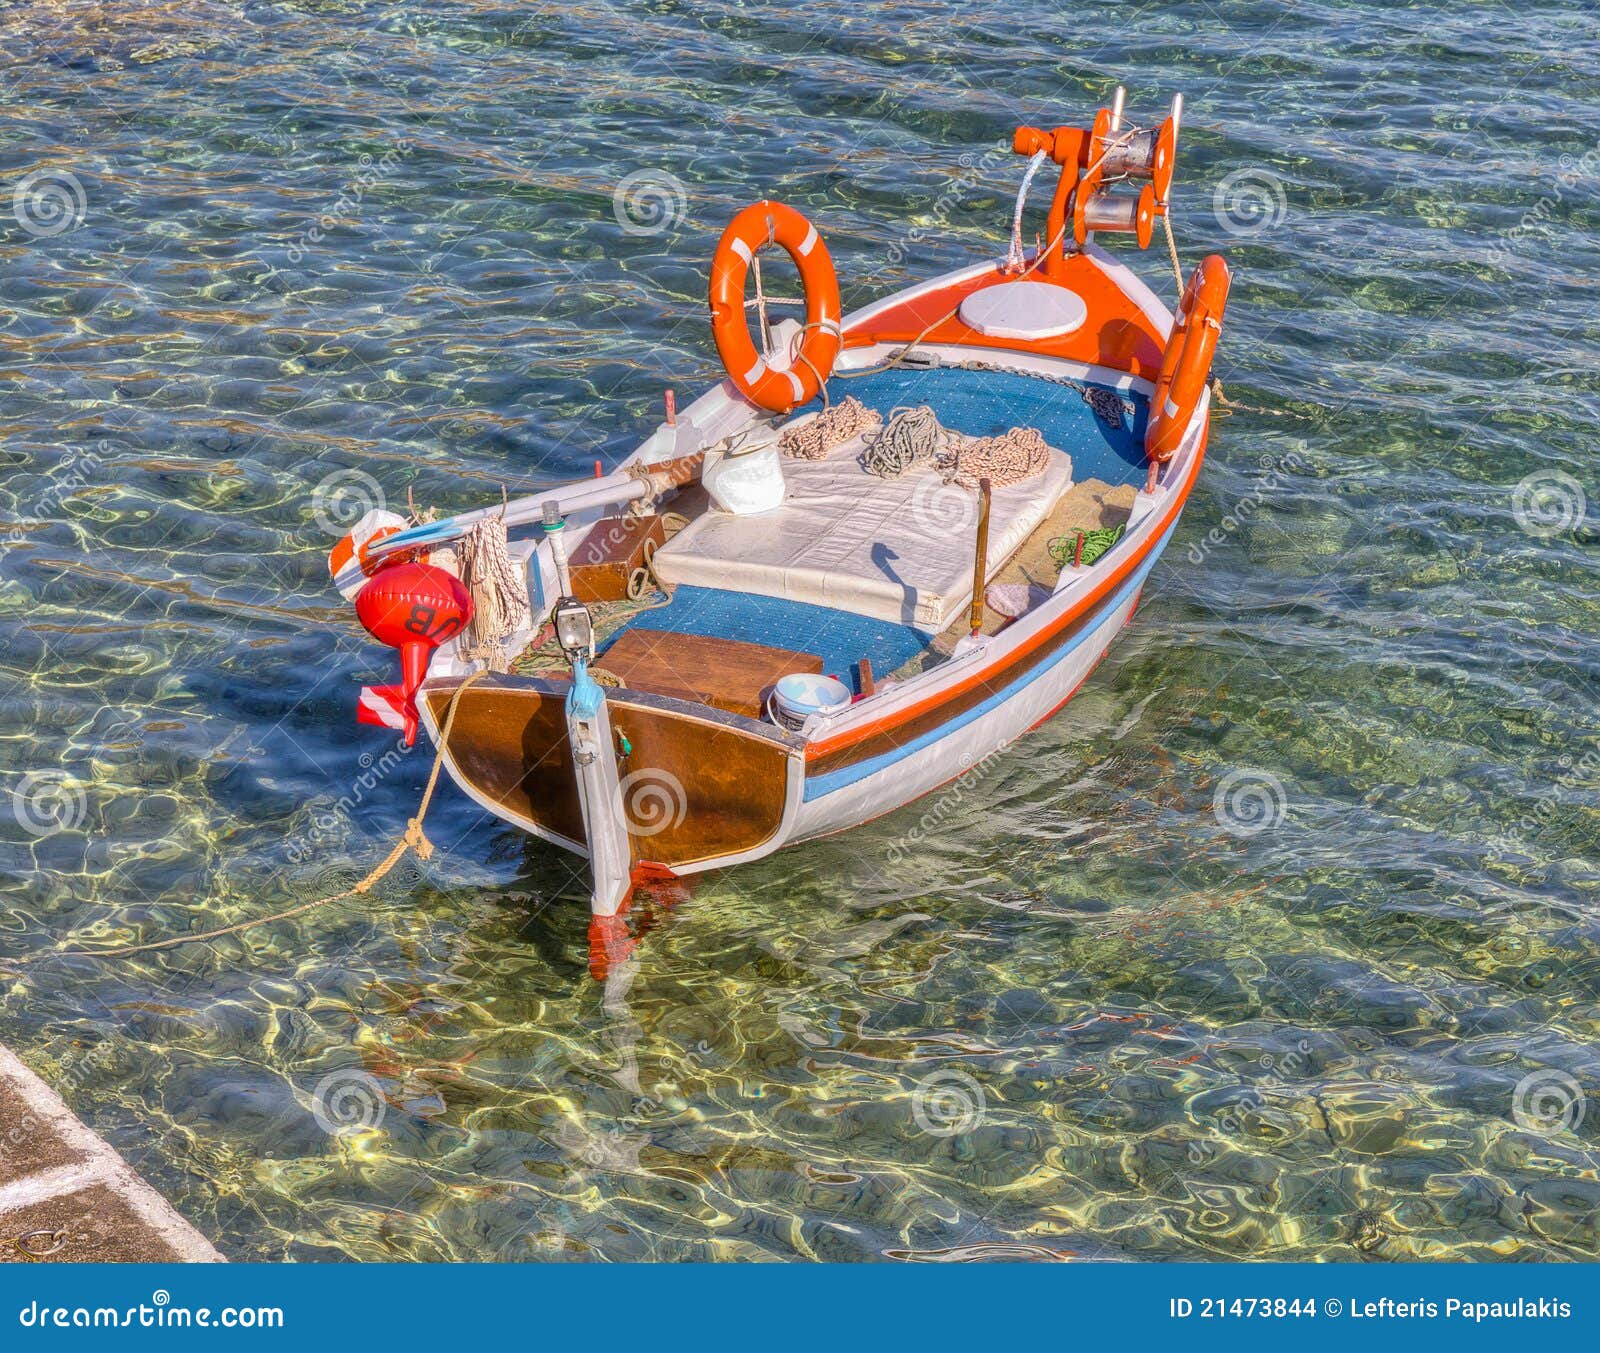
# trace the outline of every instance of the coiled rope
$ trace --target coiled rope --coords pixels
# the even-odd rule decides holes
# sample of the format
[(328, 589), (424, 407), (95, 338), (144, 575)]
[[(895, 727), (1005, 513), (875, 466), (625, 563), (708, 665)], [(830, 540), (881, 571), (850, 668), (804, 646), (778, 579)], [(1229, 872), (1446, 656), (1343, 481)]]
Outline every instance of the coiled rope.
[(822, 460), (834, 448), (860, 434), (882, 426), (882, 415), (868, 408), (857, 398), (850, 396), (837, 405), (830, 406), (804, 423), (785, 428), (780, 436), (780, 449), (784, 454), (793, 458), (810, 461)]
[(467, 659), (484, 661), (491, 670), (504, 673), (510, 665), (504, 642), (528, 621), (530, 609), (525, 575), (510, 558), (504, 512), (476, 523), (457, 545), (457, 559), (462, 581), (472, 596), (473, 610), (462, 653)]
[(434, 759), (416, 814), (408, 820), (406, 829), (382, 861), (356, 884), (335, 893), (263, 916), (202, 932), (182, 935), (152, 942), (101, 949), (53, 949), (6, 961), (3, 966), (13, 969), (52, 959), (121, 957), (214, 940), (296, 916), (370, 891), (411, 851), (423, 862), (432, 857), (434, 850), (422, 827), (438, 783), (448, 743), (462, 694), (489, 671), (481, 668), (467, 676), (453, 691), (440, 732)]
[(864, 471), (881, 478), (896, 479), (924, 465), (939, 472), (946, 482), (976, 489), (980, 480), (988, 479), (996, 489), (1040, 475), (1048, 465), (1050, 449), (1037, 428), (1014, 428), (998, 436), (966, 440), (942, 426), (929, 405), (896, 408), (880, 434), (868, 441), (857, 460)]
[(870, 438), (857, 459), (861, 469), (882, 479), (896, 479), (925, 464), (942, 471), (949, 436), (929, 405), (901, 406), (892, 410), (889, 419), (877, 436)]
[(980, 481), (986, 479), (996, 488), (1024, 481), (1042, 473), (1049, 463), (1049, 447), (1037, 428), (1013, 428), (1006, 433), (969, 442), (958, 449), (950, 481), (967, 488), (977, 488)]

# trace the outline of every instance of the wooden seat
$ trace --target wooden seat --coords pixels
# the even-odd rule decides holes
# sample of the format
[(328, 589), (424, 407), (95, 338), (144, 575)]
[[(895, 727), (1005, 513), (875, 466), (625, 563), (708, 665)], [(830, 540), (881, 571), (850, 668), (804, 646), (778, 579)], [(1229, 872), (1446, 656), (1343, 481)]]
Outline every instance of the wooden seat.
[(617, 677), (627, 688), (701, 703), (746, 717), (762, 718), (766, 695), (781, 676), (791, 673), (822, 673), (824, 660), (818, 655), (713, 637), (631, 628), (619, 636), (598, 658), (598, 666)]

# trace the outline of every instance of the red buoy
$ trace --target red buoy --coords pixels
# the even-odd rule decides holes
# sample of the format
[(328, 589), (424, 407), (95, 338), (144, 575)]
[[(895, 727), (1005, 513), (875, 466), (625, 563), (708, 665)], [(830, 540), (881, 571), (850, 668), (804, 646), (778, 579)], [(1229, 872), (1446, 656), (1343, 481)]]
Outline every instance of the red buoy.
[(356, 597), (356, 612), (363, 626), (375, 639), (400, 651), (405, 709), (405, 744), (410, 747), (414, 741), (419, 718), (414, 698), (425, 677), (433, 650), (460, 632), (470, 620), (473, 608), (470, 594), (458, 578), (438, 566), (419, 563), (404, 563), (380, 570)]

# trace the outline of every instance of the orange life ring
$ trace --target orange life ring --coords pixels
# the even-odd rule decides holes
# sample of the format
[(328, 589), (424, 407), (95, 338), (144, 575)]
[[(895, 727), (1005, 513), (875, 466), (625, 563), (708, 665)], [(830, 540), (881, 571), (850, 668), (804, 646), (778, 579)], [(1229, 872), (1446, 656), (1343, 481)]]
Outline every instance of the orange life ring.
[(1165, 462), (1176, 453), (1206, 387), (1231, 281), (1230, 271), (1221, 256), (1211, 255), (1200, 262), (1187, 285), (1164, 351), (1162, 366), (1152, 395), (1145, 444), (1147, 454), (1152, 461)]
[[(797, 211), (778, 202), (760, 201), (740, 211), (724, 231), (713, 258), (709, 294), (713, 334), (719, 355), (734, 385), (755, 405), (783, 414), (815, 397), (832, 371), (842, 345), (840, 298), (836, 274), (828, 251), (816, 229)], [(745, 291), (748, 273), (756, 253), (771, 243), (783, 247), (799, 271), (805, 294), (806, 316), (801, 342), (793, 365), (785, 370), (771, 367), (752, 341), (746, 316)]]

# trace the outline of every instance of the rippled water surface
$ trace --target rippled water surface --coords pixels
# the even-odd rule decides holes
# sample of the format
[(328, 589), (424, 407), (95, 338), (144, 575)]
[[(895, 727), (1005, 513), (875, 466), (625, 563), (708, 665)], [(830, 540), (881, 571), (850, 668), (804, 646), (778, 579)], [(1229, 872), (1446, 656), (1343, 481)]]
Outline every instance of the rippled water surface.
[[(439, 853), (372, 894), (212, 943), (116, 960), (59, 959), (7, 977), (0, 1032), (235, 1259), (1600, 1258), (1600, 844), (1595, 476), (1600, 42), (1591, 7), (1222, 3), (1105, 7), (1081, 23), (1054, 4), (625, 3), (33, 0), (0, 12), (0, 465), (0, 768), (4, 954), (149, 941), (294, 906), (359, 877), (412, 813), (428, 766), (352, 720), (356, 686), (389, 671), (325, 580), (329, 529), (365, 493), (454, 510), (623, 455), (673, 385), (684, 397), (719, 375), (704, 318), (704, 264), (731, 211), (762, 194), (794, 202), (823, 227), (851, 304), (1003, 247), (1020, 164), (1000, 149), (1018, 121), (1080, 123), (1125, 79), (1137, 113), (1186, 92), (1175, 231), (1186, 260), (1222, 250), (1238, 273), (1218, 366), (1231, 399), (1267, 410), (1219, 422), (1200, 487), (1122, 642), (1064, 715), (933, 803), (646, 902), (656, 928), (607, 987), (586, 978), (584, 877), (444, 790), (429, 822)], [(1161, 248), (1134, 261), (1170, 296)]]

